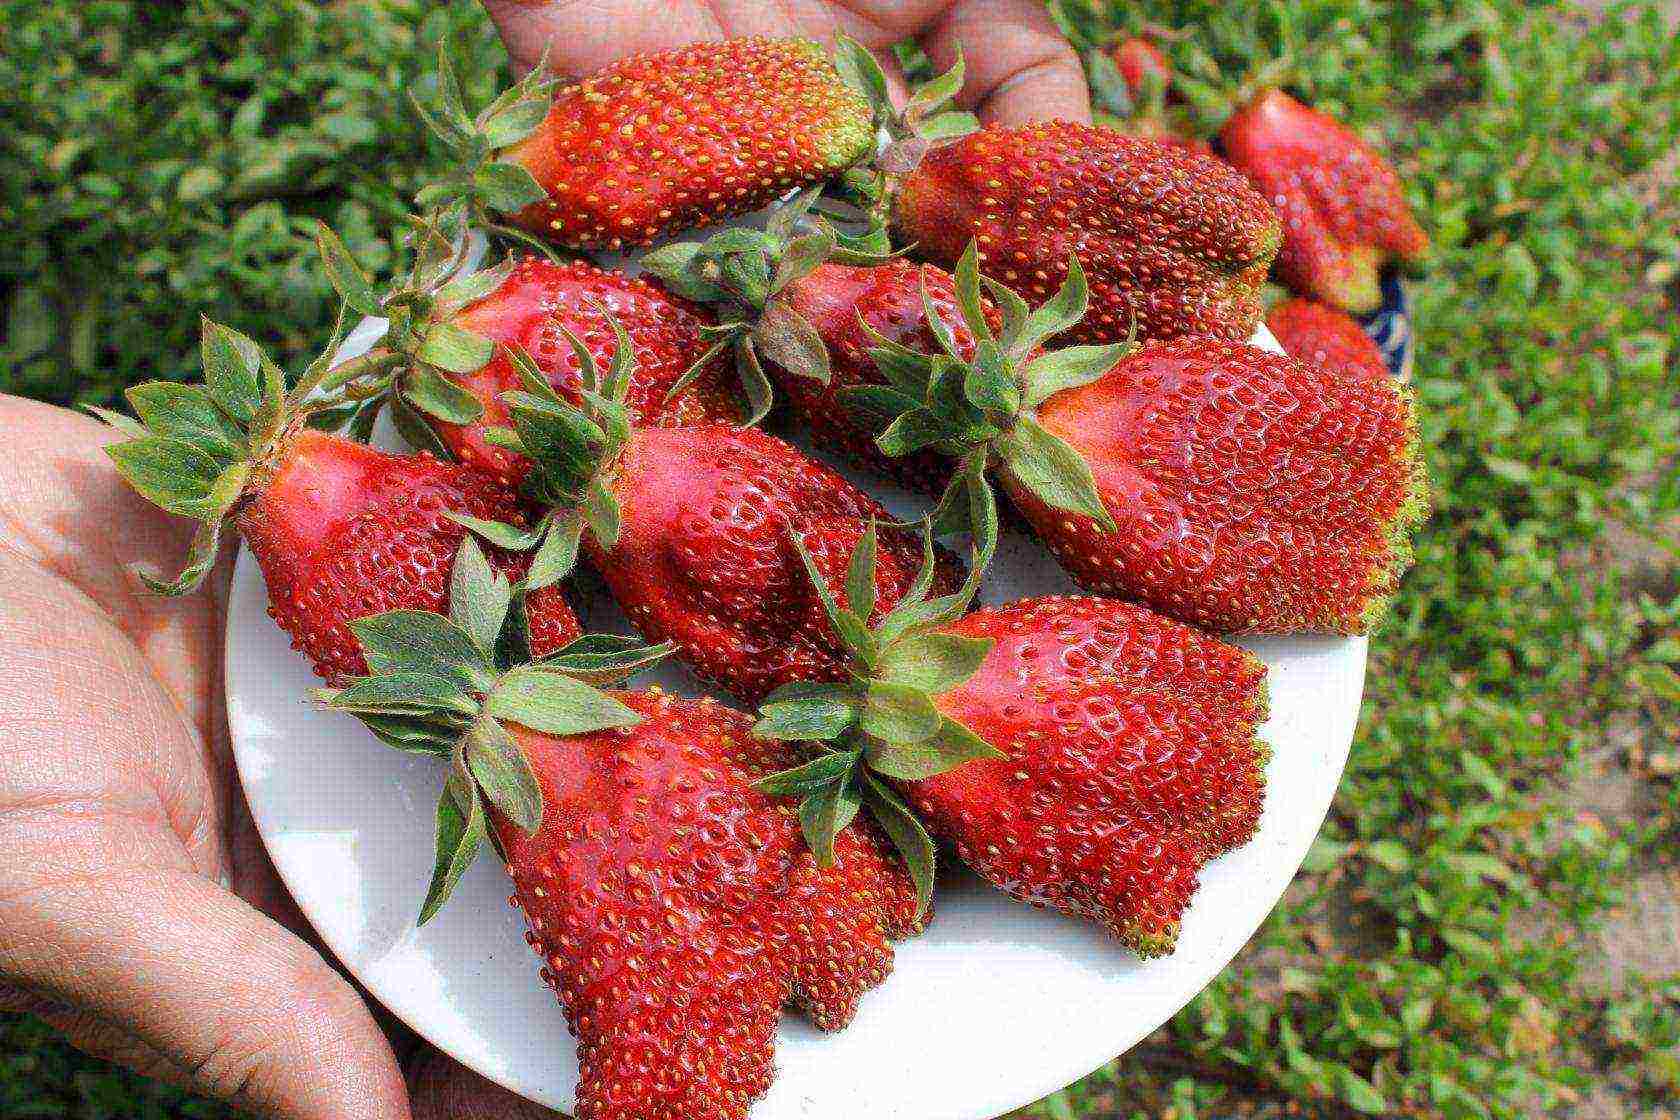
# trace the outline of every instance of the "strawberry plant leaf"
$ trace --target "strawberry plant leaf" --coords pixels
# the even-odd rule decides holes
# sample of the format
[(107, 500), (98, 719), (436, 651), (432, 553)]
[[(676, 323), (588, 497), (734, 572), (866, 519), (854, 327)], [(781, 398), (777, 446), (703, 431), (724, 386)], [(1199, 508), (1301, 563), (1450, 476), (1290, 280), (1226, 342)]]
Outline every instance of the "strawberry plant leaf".
[(793, 375), (813, 379), (825, 385), (831, 380), (830, 356), (822, 338), (808, 320), (782, 301), (772, 301), (762, 314), (752, 336), (758, 355)]
[(541, 541), (550, 524), (550, 518), (546, 517), (529, 529), (502, 522), (482, 519), (454, 511), (444, 511), (444, 515), (495, 546), (509, 551), (520, 552), (528, 551)]
[(438, 802), (435, 833), (436, 855), (432, 878), (416, 923), (422, 926), (434, 916), (448, 898), (464, 872), (471, 865), (487, 832), (482, 803), (472, 781), (452, 773), (449, 786)]
[(432, 673), (459, 683), (466, 691), (482, 691), (494, 683), (487, 657), (474, 640), (447, 618), (429, 611), (397, 610), (365, 617), (350, 623), (372, 673), (383, 674), (404, 670)]
[(1058, 392), (1095, 382), (1111, 371), (1119, 361), (1136, 348), (1128, 343), (1113, 343), (1104, 345), (1080, 345), (1046, 352), (1025, 366), (1024, 379), (1027, 386), (1025, 404), (1034, 408)]
[(262, 369), (264, 361), (260, 346), (240, 332), (206, 318), (201, 321), (201, 355), (207, 388), (223, 411), (241, 425), (249, 425), (263, 402)]
[(934, 843), (926, 828), (898, 794), (873, 774), (866, 772), (860, 776), (858, 784), (863, 802), (868, 805), (871, 815), (886, 834), (902, 857), (916, 889), (919, 904), (918, 917), (925, 915), (932, 898), (936, 871), (936, 851)]
[(900, 457), (937, 444), (951, 435), (951, 429), (947, 420), (928, 408), (919, 406), (897, 416), (876, 437), (876, 446), (885, 454), (892, 457)]
[(964, 362), (963, 356), (958, 348), (953, 334), (928, 289), (926, 270), (920, 270), (919, 275), (921, 300), (927, 326), (939, 344), (942, 351), (954, 361), (960, 364)]
[(316, 245), (326, 276), (336, 292), (347, 305), (364, 315), (379, 316), (385, 312), (369, 279), (347, 247), (334, 231), (323, 222), (317, 222)]
[(964, 375), (964, 395), (969, 403), (986, 413), (1013, 416), (1021, 405), (1021, 393), (1012, 370), (994, 341), (983, 339), (977, 343), (974, 360), (968, 365)]
[(549, 112), (551, 101), (545, 96), (520, 98), (500, 107), (492, 105), (479, 133), (492, 149), (506, 148), (531, 134), (542, 122)]
[(459, 736), (459, 729), (431, 719), (408, 715), (357, 712), (356, 716), (364, 726), (384, 744), (402, 752), (444, 758), (451, 752)]
[(434, 315), (446, 315), (451, 314), (483, 298), (500, 288), (512, 274), (518, 263), (517, 258), (510, 254), (494, 266), (457, 277), (438, 290), (434, 299)]
[(137, 575), (153, 593), (169, 597), (179, 596), (197, 588), (208, 574), (218, 558), (220, 550), (220, 537), (223, 521), (219, 516), (205, 520), (196, 530), (190, 543), (184, 568), (173, 581), (160, 581), (144, 571), (136, 571)]
[(587, 497), (582, 506), (582, 513), (596, 542), (605, 550), (609, 551), (616, 547), (621, 527), (621, 509), (617, 498), (605, 483), (598, 479), (591, 481)]
[[(996, 341), (991, 325), (987, 319), (980, 294), (977, 241), (971, 239), (957, 263), (953, 273), (954, 288), (959, 310), (968, 329), (977, 341)], [(925, 292), (925, 272), (923, 276)]]
[(750, 427), (759, 423), (769, 412), (774, 402), (773, 390), (756, 353), (756, 346), (750, 334), (742, 334), (735, 343), (737, 366), (743, 389), (748, 399), (750, 414), (744, 425)]
[(126, 436), (136, 439), (144, 439), (150, 434), (145, 427), (133, 418), (121, 413), (96, 405), (84, 405), (85, 410)]
[(642, 720), (638, 714), (610, 695), (562, 673), (540, 666), (525, 666), (510, 670), (486, 697), (485, 708), (491, 714), (536, 730), (558, 735), (577, 734), (609, 728), (632, 726)]
[(415, 355), (418, 361), (439, 367), (450, 372), (463, 374), (476, 371), (488, 363), (494, 354), (494, 344), (491, 339), (446, 321), (429, 324)]
[(1116, 525), (1101, 501), (1090, 466), (1071, 446), (1044, 428), (1031, 415), (1023, 415), (1000, 443), (999, 452), (1007, 470), (1023, 485), (1049, 506), (1091, 518), (1108, 531), (1115, 531)]
[(938, 732), (943, 718), (926, 692), (916, 688), (885, 681), (871, 681), (867, 688), (866, 701), (859, 719), (860, 728), (870, 736), (891, 743), (916, 743), (927, 739)]
[(996, 642), (990, 638), (973, 638), (960, 635), (933, 632), (908, 636), (894, 643), (883, 652), (877, 669), (881, 679), (936, 694), (947, 691), (965, 682), (976, 673)]
[(1003, 757), (1002, 753), (956, 721), (945, 718), (933, 735), (914, 743), (871, 741), (865, 749), (864, 759), (873, 770), (899, 780), (916, 781), (947, 772), (976, 759), (991, 757)]
[(1013, 360), (1020, 360), (1032, 348), (1020, 346), (1020, 342), (1030, 311), (1026, 301), (1016, 292), (990, 277), (982, 275), (980, 279), (993, 303), (1001, 313), (1002, 325), (999, 335), (1000, 345)]
[(452, 712), (470, 720), (478, 711), (478, 705), (463, 687), (459, 679), (427, 669), (397, 669), (361, 678), (342, 688), (315, 690), (314, 697), (329, 707), (349, 713), (441, 718)]
[(965, 81), (966, 69), (963, 54), (959, 44), (952, 66), (947, 70), (916, 88), (907, 101), (901, 119), (912, 126), (929, 116), (944, 110), (962, 89)]
[(391, 420), (399, 435), (408, 445), (416, 450), (428, 451), (447, 462), (450, 458), (450, 453), (439, 437), (422, 416), (402, 395), (391, 396), (388, 403)]
[(838, 835), (855, 817), (860, 807), (861, 801), (853, 782), (834, 783), (806, 795), (800, 804), (798, 811), (802, 831), (819, 867), (828, 868), (833, 866), (835, 861), (834, 844)]
[(851, 775), (861, 755), (860, 751), (854, 749), (837, 751), (821, 756), (803, 764), (764, 777), (754, 783), (754, 787), (771, 796), (790, 797), (803, 797), (836, 785), (843, 785), (850, 781)]
[(195, 443), (181, 438), (151, 436), (108, 446), (106, 450), (121, 475), (136, 491), (165, 510), (183, 516), (202, 518), (208, 515), (207, 499), (223, 468), (222, 463)]
[(836, 237), (833, 228), (821, 222), (815, 231), (790, 240), (780, 254), (769, 286), (770, 294), (775, 295), (797, 280), (808, 275), (831, 257), (836, 245)]
[(835, 68), (844, 82), (864, 97), (874, 110), (877, 125), (888, 123), (895, 113), (885, 72), (873, 54), (857, 40), (843, 34), (837, 36), (833, 60)]
[(860, 620), (866, 622), (874, 611), (876, 603), (876, 584), (875, 580), (878, 552), (878, 529), (873, 515), (853, 552), (849, 563), (845, 584), (846, 599), (849, 610)]
[(523, 751), (504, 726), (495, 719), (484, 716), (474, 721), (462, 739), (462, 748), (466, 763), (484, 796), (501, 814), (527, 834), (534, 834), (541, 824), (543, 813), (543, 800), (540, 786)]
[(570, 575), (576, 564), (584, 523), (581, 511), (575, 511), (564, 516), (550, 515), (547, 532), (542, 536), (542, 542), (527, 571), (523, 585), (530, 591), (549, 586)]
[(956, 139), (978, 130), (981, 126), (979, 119), (974, 113), (964, 110), (949, 110), (930, 116), (914, 125), (913, 132), (919, 139), (936, 142)]
[(139, 433), (180, 438), (193, 443), (225, 464), (243, 458), (247, 452), (246, 433), (222, 410), (204, 387), (170, 382), (147, 382), (130, 388), (125, 394), (142, 424), (151, 431)]
[(494, 651), (497, 638), (507, 617), (512, 599), (512, 591), (508, 579), (492, 569), (482, 549), (472, 534), (463, 537), (452, 571), (449, 600), (450, 619), (480, 646), (487, 656)]
[(798, 740), (832, 740), (845, 733), (857, 720), (856, 704), (840, 686), (831, 686), (827, 691), (794, 698), (767, 701), (760, 707), (759, 718), (752, 729), (752, 734), (759, 738)]
[(540, 667), (554, 669), (574, 678), (593, 685), (617, 684), (644, 668), (656, 663), (675, 651), (675, 644), (671, 642), (650, 645), (638, 638), (607, 634), (584, 634), (536, 664)]
[(429, 365), (417, 363), (409, 370), (402, 383), (402, 393), (409, 403), (418, 411), (449, 424), (458, 425), (472, 424), (481, 418), (484, 410), (481, 402), (472, 393), (440, 374), (437, 369)]
[(1029, 314), (1015, 343), (1016, 353), (1023, 355), (1039, 347), (1048, 339), (1076, 326), (1085, 316), (1088, 306), (1088, 285), (1077, 255), (1069, 253), (1066, 278), (1052, 297)]

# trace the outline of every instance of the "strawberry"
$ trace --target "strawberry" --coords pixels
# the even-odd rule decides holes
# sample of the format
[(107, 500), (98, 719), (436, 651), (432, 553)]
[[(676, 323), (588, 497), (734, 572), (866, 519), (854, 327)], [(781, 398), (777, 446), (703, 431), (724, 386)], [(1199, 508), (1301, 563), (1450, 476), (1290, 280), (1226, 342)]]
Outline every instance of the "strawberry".
[(1164, 92), (1171, 83), (1173, 73), (1170, 61), (1157, 45), (1146, 37), (1134, 35), (1121, 40), (1111, 48), (1110, 55), (1128, 89), (1135, 97), (1145, 94), (1151, 85), (1158, 85)]
[(734, 229), (702, 243), (674, 243), (648, 254), (642, 264), (675, 290), (718, 307), (722, 343), (733, 346), (748, 395), (760, 398), (760, 412), (768, 408), (769, 384), (751, 388), (766, 372), (820, 445), (915, 490), (937, 493), (948, 483), (950, 468), (940, 456), (926, 452), (895, 459), (881, 453), (874, 443), (874, 431), (859, 410), (859, 389), (888, 385), (869, 354), (876, 335), (921, 351), (938, 345), (927, 325), (923, 294), (952, 321), (956, 345), (972, 357), (973, 337), (956, 317), (950, 275), (935, 267), (915, 265), (889, 254), (883, 239), (845, 238), (820, 219), (800, 225), (814, 196), (804, 196), (780, 210), (763, 233)]
[[(166, 510), (201, 521), (185, 571), (173, 582), (146, 581), (161, 594), (181, 594), (198, 587), (217, 558), (222, 527), (230, 522), (250, 547), (268, 586), (271, 614), (329, 683), (367, 670), (347, 624), (372, 610), (435, 609), (446, 601), (449, 564), (467, 531), (455, 516), (518, 521), (523, 517), (515, 497), (481, 474), (426, 455), (392, 455), (308, 426), (317, 413), (304, 403), (311, 383), (325, 373), (325, 361), (317, 362), (300, 388), (286, 395), (279, 370), (244, 335), (206, 320), (202, 340), (207, 386), (151, 382), (127, 391), (140, 423), (107, 412), (106, 419), (133, 438), (108, 448), (118, 470), (137, 491)], [(578, 637), (577, 620), (557, 587), (546, 587), (522, 599), (533, 647), (545, 653)], [(518, 578), (528, 565), (524, 557), (497, 552), (497, 569)]]
[(1389, 367), (1376, 343), (1354, 319), (1332, 307), (1297, 297), (1279, 302), (1267, 315), (1266, 324), (1287, 353), (1301, 361), (1320, 366), (1352, 378), (1382, 379), (1391, 376)]
[(971, 241), (977, 241), (984, 273), (1028, 299), (1046, 299), (1066, 277), (1070, 251), (1090, 278), (1091, 315), (1068, 328), (1070, 340), (1106, 342), (1126, 338), (1161, 339), (1196, 333), (1246, 341), (1261, 318), (1258, 292), (1282, 237), (1277, 215), (1239, 173), (1215, 159), (1103, 128), (1054, 121), (1015, 128), (987, 128), (931, 151), (898, 185), (891, 212), (895, 233), (920, 256), (946, 266), (954, 264)]
[(515, 490), (529, 468), (528, 462), (487, 440), (486, 432), (506, 424), (507, 412), (499, 396), (519, 385), (501, 347), (515, 344), (534, 357), (553, 389), (579, 402), (580, 373), (575, 344), (608, 361), (616, 337), (606, 320), (615, 315), (643, 355), (637, 381), (628, 388), (627, 405), (636, 423), (657, 426), (741, 419), (742, 414), (723, 362), (707, 360), (706, 332), (715, 325), (711, 313), (649, 282), (582, 262), (559, 262), (540, 256), (508, 257), (492, 268), (459, 275), (459, 230), (423, 221), (418, 233), (414, 267), (407, 283), (379, 297), (336, 236), (322, 225), (317, 240), (329, 275), (348, 304), (390, 320), (377, 349), (334, 373), (334, 381), (353, 384), (353, 395), (370, 400), (357, 422), (365, 432), (379, 407), (388, 404), (399, 429), (411, 443), (489, 474), (505, 487)]
[(971, 495), (990, 466), (1020, 511), (1077, 582), (1090, 591), (1143, 600), (1171, 617), (1221, 631), (1363, 633), (1381, 617), (1411, 556), (1409, 536), (1423, 514), (1425, 485), (1410, 391), (1391, 378), (1353, 379), (1237, 342), (1193, 337), (1132, 349), (1120, 344), (1040, 353), (1040, 343), (1078, 321), (1086, 305), (1082, 271), (1073, 259), (1062, 291), (1034, 312), (1005, 302), (1002, 331), (993, 333), (981, 303), (975, 251), (960, 260), (954, 288), (968, 328), (980, 340), (972, 363), (950, 348), (930, 356), (883, 344), (876, 351), (909, 402), (876, 440), (891, 455), (934, 447), (961, 458), (962, 467), (943, 510), (958, 511), (960, 491)]
[(422, 192), (422, 203), (435, 207), (466, 198), (471, 208), (505, 212), (512, 224), (554, 243), (585, 249), (616, 249), (649, 243), (664, 235), (756, 209), (797, 188), (826, 179), (874, 153), (874, 112), (866, 97), (840, 76), (822, 45), (807, 39), (739, 38), (626, 57), (551, 95), (551, 84), (539, 70), (473, 119), (462, 109), (458, 87), (445, 65), (440, 73), (438, 104), (423, 114), (458, 155), (459, 174)]
[(602, 636), (586, 637), (546, 659), (529, 664), (502, 624), (513, 591), (469, 541), (457, 561), (450, 615), (406, 611), (361, 619), (354, 629), (376, 674), (317, 695), (329, 707), (359, 715), (386, 739), (451, 760), (438, 815), (436, 872), (421, 911), (421, 923), (436, 913), (486, 837), (495, 841), (529, 925), (528, 938), (579, 1042), (580, 1078), (574, 1115), (583, 1120), (740, 1120), (771, 1082), (774, 1031), (783, 1004), (796, 1003), (824, 1031), (846, 1026), (864, 993), (881, 982), (892, 968), (891, 940), (921, 931), (925, 913), (914, 884), (872, 827), (840, 820), (821, 856), (803, 840), (795, 813), (753, 786), (795, 757), (790, 747), (753, 741), (750, 718), (710, 700), (678, 700), (664, 693), (597, 690), (665, 652)]
[[(1250, 839), (1258, 825), (1267, 751), (1254, 734), (1265, 713), (1264, 668), (1252, 655), (1137, 606), (1090, 598), (1032, 599), (963, 615), (970, 590), (937, 601), (909, 595), (870, 628), (868, 599), (840, 598), (815, 581), (838, 632), (851, 635), (852, 674), (829, 685), (791, 685), (771, 695), (754, 730), (760, 737), (824, 740), (827, 752), (762, 784), (771, 791), (802, 798), (801, 816), (821, 820), (823, 807), (836, 799), (860, 799), (887, 783), (982, 877), (1018, 899), (1097, 919), (1124, 944), (1146, 958), (1170, 952), (1202, 864)], [(932, 847), (912, 840), (901, 843), (914, 873), (931, 876)], [(871, 555), (866, 544), (848, 570), (867, 587)]]
[[(530, 493), (552, 512), (529, 531), (476, 522), (472, 526), (500, 547), (536, 549), (529, 582), (538, 587), (565, 574), (582, 545), (632, 623), (649, 640), (671, 640), (698, 676), (750, 702), (789, 681), (835, 679), (844, 673), (843, 645), (809, 588), (796, 543), (831, 569), (842, 566), (872, 522), (891, 520), (887, 510), (842, 477), (789, 445), (754, 429), (723, 425), (674, 429), (637, 429), (628, 423), (621, 400), (634, 363), (626, 340), (587, 412), (575, 408), (548, 389), (517, 351), (527, 389), (508, 398), (516, 435), (509, 441), (532, 454), (540, 469), (527, 481)], [(922, 552), (914, 534), (898, 527), (882, 529), (873, 593), (884, 612), (911, 586)], [(956, 583), (955, 562), (941, 554), (935, 578), (942, 588)], [(597, 380), (592, 362), (586, 380)]]
[(1283, 282), (1298, 293), (1354, 313), (1372, 312), (1381, 304), (1379, 269), (1390, 263), (1419, 264), (1428, 251), (1428, 240), (1406, 203), (1398, 174), (1389, 162), (1351, 130), (1328, 115), (1305, 105), (1278, 89), (1269, 88), (1239, 108), (1222, 127), (1218, 138), (1225, 158), (1247, 175), (1284, 216), (1284, 241), (1278, 257), (1278, 273)]

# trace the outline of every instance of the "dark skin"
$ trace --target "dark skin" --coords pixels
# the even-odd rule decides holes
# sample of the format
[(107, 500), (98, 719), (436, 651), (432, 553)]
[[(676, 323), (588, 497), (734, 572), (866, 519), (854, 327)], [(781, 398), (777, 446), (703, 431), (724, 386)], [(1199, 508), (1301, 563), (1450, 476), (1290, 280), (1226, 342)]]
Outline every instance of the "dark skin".
[[(556, 1114), (522, 1101), (417, 1041), (377, 1013), (313, 940), (263, 851), (232, 766), (221, 675), (226, 563), (200, 593), (173, 601), (152, 596), (129, 570), (173, 571), (186, 551), (191, 525), (157, 510), (123, 486), (101, 449), (115, 434), (84, 415), (11, 397), (0, 401), (0, 617), (7, 621), (0, 670), (0, 1009), (33, 1011), (90, 1054), (283, 1120), (551, 1120)], [(1080, 63), (1035, 0), (557, 0), (547, 3), (485, 0), (517, 65), (530, 66), (551, 42), (550, 65), (565, 76), (583, 75), (626, 54), (726, 36), (847, 33), (878, 51), (903, 38), (916, 37), (942, 69), (962, 45), (969, 81), (959, 100), (990, 123), (1090, 116)]]

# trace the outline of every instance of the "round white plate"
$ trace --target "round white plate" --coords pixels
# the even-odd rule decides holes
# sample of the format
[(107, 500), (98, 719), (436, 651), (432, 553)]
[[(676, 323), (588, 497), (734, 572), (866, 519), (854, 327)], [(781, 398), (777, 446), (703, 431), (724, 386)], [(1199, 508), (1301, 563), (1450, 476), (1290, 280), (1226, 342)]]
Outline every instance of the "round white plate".
[[(1364, 639), (1270, 639), (1246, 642), (1270, 667), (1271, 716), (1262, 733), (1274, 747), (1262, 824), (1254, 841), (1207, 867), (1174, 956), (1142, 964), (1088, 924), (1012, 902), (956, 868), (943, 875), (930, 931), (898, 947), (895, 974), (866, 998), (851, 1028), (825, 1037), (790, 1013), (778, 1033), (778, 1078), (752, 1120), (985, 1120), (1046, 1096), (1128, 1049), (1181, 1008), (1231, 960), (1279, 899), (1317, 832), (1342, 773), (1359, 708), (1366, 656)], [(577, 1080), (574, 1041), (523, 937), (523, 916), (508, 903), (509, 883), (492, 855), (468, 870), (444, 910), (421, 931), (413, 924), (432, 866), (434, 807), (443, 776), (438, 765), (384, 748), (351, 717), (314, 708), (303, 699), (316, 680), (268, 616), (260, 573), (244, 553), (237, 567), (228, 620), (227, 695), (236, 759), (253, 815), (281, 876), (325, 942), (375, 997), (437, 1047), (515, 1092), (562, 1111), (572, 1108)], [(1004, 540), (981, 597), (990, 603), (1075, 589), (1040, 545), (1012, 534)], [(591, 629), (630, 632), (611, 603), (582, 596), (578, 605)], [(916, 501), (849, 470), (848, 474), (903, 516), (921, 512)], [(674, 665), (641, 678), (689, 695), (699, 692), (694, 680)], [(358, 329), (346, 351), (365, 350), (384, 325), (371, 322)]]

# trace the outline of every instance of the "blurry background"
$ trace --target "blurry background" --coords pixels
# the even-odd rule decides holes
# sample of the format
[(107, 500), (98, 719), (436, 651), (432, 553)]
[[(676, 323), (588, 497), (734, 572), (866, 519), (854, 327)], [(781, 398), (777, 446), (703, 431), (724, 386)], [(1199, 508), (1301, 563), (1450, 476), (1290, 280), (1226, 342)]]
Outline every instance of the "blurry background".
[[(1339, 798), (1306, 867), (1272, 921), (1213, 987), (1137, 1050), (1030, 1111), (1051, 1118), (1407, 1115), (1418, 1117), (1665, 1117), (1680, 1111), (1680, 469), (1680, 43), (1660, 3), (1522, 3), (1515, 0), (1300, 0), (1280, 6), (1297, 42), (1297, 95), (1353, 123), (1392, 155), (1438, 251), (1435, 269), (1415, 286), (1420, 341), (1416, 372), (1437, 505), (1393, 619), (1375, 641), (1363, 723)], [(505, 57), (475, 3), (0, 0), (0, 389), (62, 403), (106, 402), (136, 379), (195, 376), (201, 312), (250, 332), (295, 370), (324, 338), (333, 306), (311, 242), (316, 217), (335, 225), (367, 267), (390, 271), (390, 238), (411, 196), (441, 160), (405, 103), (446, 36), (473, 102), (506, 80)], [(205, 1117), (231, 1114), (79, 1057), (28, 1017), (0, 1016), (0, 1117)], [(1235, 74), (1279, 46), (1210, 25), (1219, 2), (1062, 3), (1075, 32), (1096, 42), (1128, 18), (1184, 33), (1169, 53), (1205, 50)]]

